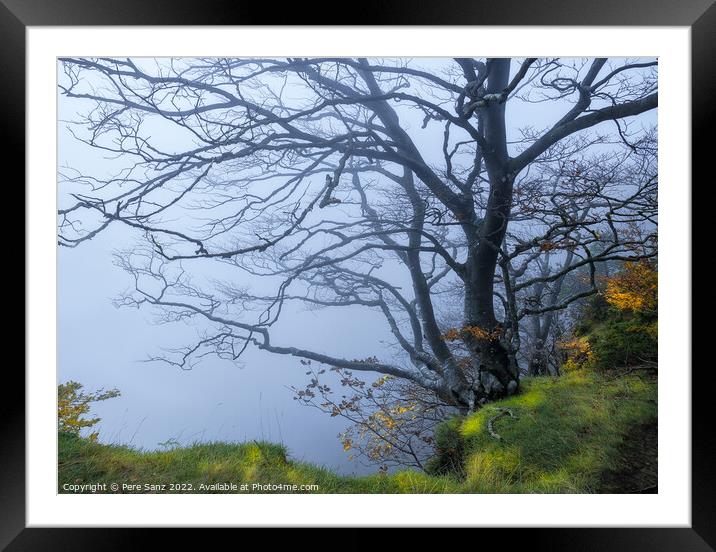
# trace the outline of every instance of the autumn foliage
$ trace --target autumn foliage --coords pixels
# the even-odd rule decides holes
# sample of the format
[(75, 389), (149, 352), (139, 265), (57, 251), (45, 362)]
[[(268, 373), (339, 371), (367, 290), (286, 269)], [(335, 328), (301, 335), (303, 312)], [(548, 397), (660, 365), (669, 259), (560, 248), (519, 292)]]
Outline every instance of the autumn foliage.
[(557, 343), (557, 348), (562, 352), (566, 359), (562, 367), (563, 370), (568, 371), (574, 370), (591, 365), (594, 358), (594, 354), (588, 337), (584, 336), (580, 336), (569, 340), (562, 341)]
[[(295, 394), (294, 399), (328, 414), (332, 417), (341, 417), (350, 423), (338, 436), (343, 448), (350, 460), (359, 459), (378, 465), (380, 472), (386, 472), (390, 467), (405, 466), (424, 469), (424, 464), (434, 453), (433, 431), (436, 425), (454, 414), (454, 409), (440, 402), (433, 394), (409, 381), (385, 374), (370, 382), (357, 376), (350, 370), (333, 367), (328, 370), (335, 374), (336, 390), (321, 381), (326, 375), (326, 369), (312, 369), (305, 374), (312, 377), (305, 388), (292, 388)], [(310, 366), (310, 361), (303, 361), (303, 365)]]
[(625, 263), (624, 268), (621, 272), (609, 278), (604, 295), (607, 302), (618, 310), (639, 312), (648, 311), (655, 311), (657, 307), (658, 291), (658, 273), (647, 261)]
[(658, 272), (655, 264), (644, 260), (637, 262), (626, 262), (618, 272), (602, 279), (604, 286), (602, 291), (586, 303), (580, 314), (581, 319), (572, 337), (557, 344), (563, 355), (563, 369), (594, 368), (609, 369), (621, 366), (645, 365), (655, 369), (658, 350)]
[[(91, 403), (102, 401), (119, 396), (120, 392), (116, 389), (105, 391), (101, 389), (91, 393), (82, 392), (83, 385), (74, 381), (69, 381), (63, 384), (58, 385), (58, 431), (79, 435), (81, 430), (96, 425), (101, 419), (97, 417), (87, 418), (83, 417), (89, 413)], [(97, 441), (98, 431), (90, 433), (87, 438), (92, 441)]]
[(491, 331), (477, 326), (464, 326), (461, 328), (452, 328), (448, 330), (443, 334), (443, 338), (447, 341), (455, 341), (469, 337), (483, 341), (490, 341), (499, 339), (501, 332), (501, 328), (498, 327)]

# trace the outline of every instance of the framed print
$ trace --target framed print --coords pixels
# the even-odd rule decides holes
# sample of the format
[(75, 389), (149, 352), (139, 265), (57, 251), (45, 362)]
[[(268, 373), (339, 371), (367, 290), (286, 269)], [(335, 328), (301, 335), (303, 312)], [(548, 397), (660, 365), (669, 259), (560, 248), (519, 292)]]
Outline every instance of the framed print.
[(144, 527), (495, 528), (476, 537), (500, 544), (507, 528), (539, 548), (709, 550), (714, 544), (710, 372), (690, 357), (701, 327), (691, 321), (692, 264), (692, 180), (707, 182), (706, 130), (713, 112), (713, 35), (716, 11), (709, 2), (592, 4), (543, 1), (525, 7), (457, 2), (450, 6), (367, 5), (350, 21), (334, 21), (333, 8), (268, 12), (255, 6), (65, 2), (4, 2), (1, 10), (8, 159), (25, 159), (26, 245), (26, 372), (10, 375), (4, 419), (2, 544), (12, 550), (125, 546)]

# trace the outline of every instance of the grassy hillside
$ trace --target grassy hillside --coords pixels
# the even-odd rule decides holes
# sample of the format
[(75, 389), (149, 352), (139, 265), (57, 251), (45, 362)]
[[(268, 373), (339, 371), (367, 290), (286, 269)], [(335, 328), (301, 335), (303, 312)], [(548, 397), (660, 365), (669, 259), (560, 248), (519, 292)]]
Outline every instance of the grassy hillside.
[[(118, 492), (271, 492), (254, 484), (295, 485), (300, 487), (277, 489), (273, 492), (355, 493), (526, 493), (649, 492), (656, 487), (656, 437), (657, 393), (656, 380), (633, 374), (602, 376), (592, 372), (576, 371), (559, 378), (535, 378), (524, 380), (522, 394), (487, 406), (475, 414), (446, 422), (438, 432), (439, 455), (431, 462), (431, 475), (412, 471), (362, 477), (343, 477), (312, 465), (291, 460), (285, 448), (276, 444), (254, 442), (242, 444), (210, 443), (158, 452), (144, 452), (121, 446), (102, 445), (67, 434), (59, 435), (59, 492), (68, 492), (66, 485), (106, 484), (108, 493), (112, 483), (136, 486)], [(234, 482), (239, 488), (201, 487)], [(184, 487), (172, 489), (172, 483), (184, 483)], [(318, 485), (308, 491), (299, 485)]]

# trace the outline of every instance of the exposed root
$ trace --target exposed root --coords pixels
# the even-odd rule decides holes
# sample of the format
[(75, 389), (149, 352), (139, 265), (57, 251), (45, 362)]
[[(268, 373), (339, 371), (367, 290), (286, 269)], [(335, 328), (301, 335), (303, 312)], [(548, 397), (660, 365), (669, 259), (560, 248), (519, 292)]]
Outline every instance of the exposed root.
[(494, 422), (503, 416), (508, 415), (513, 418), (517, 418), (516, 417), (513, 412), (508, 408), (501, 407), (497, 409), (500, 411), (497, 415), (489, 419), (488, 418), (487, 427), (488, 431), (492, 437), (498, 440), (504, 440), (494, 429)]

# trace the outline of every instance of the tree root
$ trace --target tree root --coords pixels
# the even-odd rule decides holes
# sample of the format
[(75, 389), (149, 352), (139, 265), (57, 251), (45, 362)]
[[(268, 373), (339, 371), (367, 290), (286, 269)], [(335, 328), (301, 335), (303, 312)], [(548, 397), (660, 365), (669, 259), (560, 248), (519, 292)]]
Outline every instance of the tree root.
[(492, 437), (498, 440), (505, 440), (494, 429), (494, 422), (503, 416), (508, 415), (513, 418), (517, 418), (516, 417), (513, 412), (508, 408), (501, 407), (503, 408), (498, 408), (499, 412), (497, 415), (489, 419), (488, 418), (487, 427), (488, 431)]

